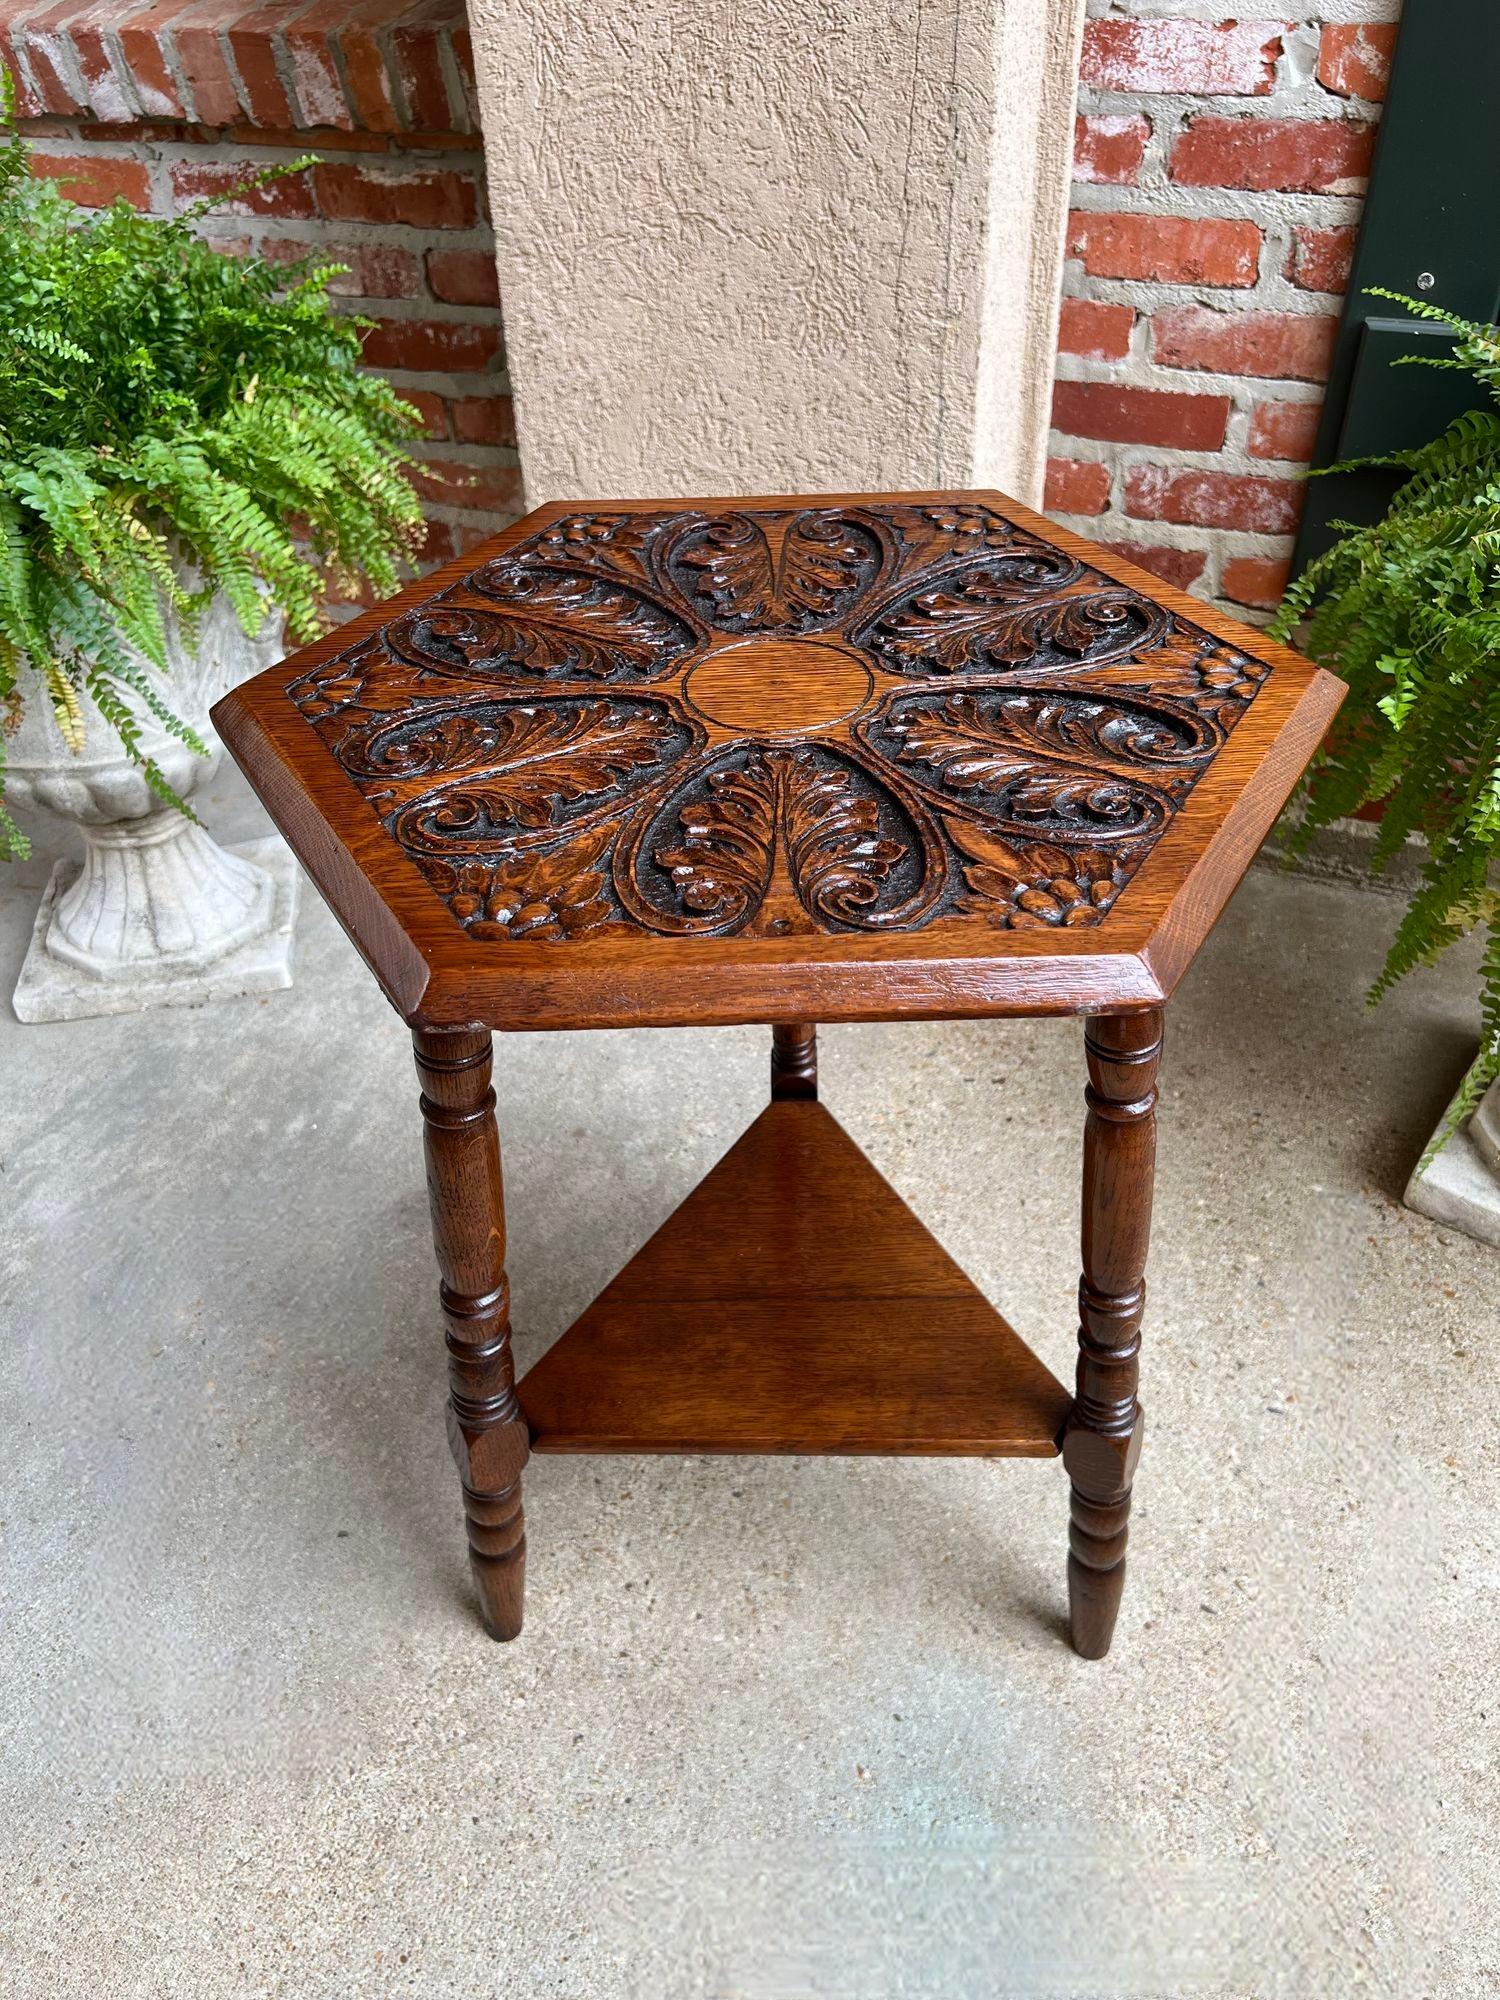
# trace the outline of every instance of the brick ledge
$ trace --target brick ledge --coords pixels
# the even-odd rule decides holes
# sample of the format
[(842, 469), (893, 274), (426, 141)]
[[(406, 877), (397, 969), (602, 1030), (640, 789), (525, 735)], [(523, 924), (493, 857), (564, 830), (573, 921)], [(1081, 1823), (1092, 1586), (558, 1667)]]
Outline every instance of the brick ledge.
[(324, 0), (268, 0), (237, 8), (220, 0), (162, 0), (133, 8), (102, 0), (92, 6), (7, 4), (0, 0), (0, 62), (16, 80), (18, 117), (84, 117), (119, 126), (150, 119), (293, 132), (320, 129), (395, 135), (409, 131), (463, 133), (477, 130), (472, 52), (462, 0), (356, 0), (335, 10)]

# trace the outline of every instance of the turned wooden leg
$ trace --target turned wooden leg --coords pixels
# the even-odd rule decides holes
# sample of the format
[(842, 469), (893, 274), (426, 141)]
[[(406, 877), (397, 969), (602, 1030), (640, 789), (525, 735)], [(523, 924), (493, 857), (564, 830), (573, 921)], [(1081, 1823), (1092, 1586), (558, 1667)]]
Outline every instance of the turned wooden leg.
[(1158, 1010), (1094, 1018), (1085, 1023), (1085, 1044), (1089, 1076), (1084, 1151), (1079, 1351), (1076, 1397), (1064, 1437), (1063, 1458), (1072, 1484), (1068, 1572), (1072, 1644), (1080, 1656), (1100, 1659), (1109, 1649), (1123, 1589), (1131, 1487), (1143, 1435), (1143, 1416), (1137, 1398), (1140, 1333), (1153, 1190), (1156, 1082), (1162, 1047), (1163, 1015)]
[(788, 1099), (817, 1099), (817, 1069), (816, 1028), (810, 1024), (774, 1025), (771, 1065), (771, 1092), (773, 1100)]
[(528, 1455), (528, 1435), (514, 1394), (501, 1170), (491, 1077), (491, 1039), (488, 1031), (415, 1031), (413, 1041), (422, 1094), (428, 1188), (449, 1356), (449, 1439), (461, 1478), (472, 1567), (486, 1629), (497, 1639), (513, 1639), (521, 1631), (525, 1552), (520, 1476)]

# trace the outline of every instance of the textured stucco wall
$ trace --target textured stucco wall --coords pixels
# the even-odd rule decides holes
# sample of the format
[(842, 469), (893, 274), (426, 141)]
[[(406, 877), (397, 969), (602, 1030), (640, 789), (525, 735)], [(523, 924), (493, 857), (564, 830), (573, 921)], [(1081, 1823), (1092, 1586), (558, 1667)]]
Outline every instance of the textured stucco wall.
[(917, 486), (994, 482), (1030, 498), (1041, 492), (1082, 0), (661, 0), (627, 11), (562, 0), (548, 7), (476, 0), (470, 9), (527, 498)]

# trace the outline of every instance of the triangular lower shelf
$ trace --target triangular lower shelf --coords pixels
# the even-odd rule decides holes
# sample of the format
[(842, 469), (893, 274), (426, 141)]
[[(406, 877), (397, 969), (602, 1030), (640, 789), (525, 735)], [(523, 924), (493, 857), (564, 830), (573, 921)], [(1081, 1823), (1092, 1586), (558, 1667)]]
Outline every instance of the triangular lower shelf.
[(745, 1452), (1052, 1456), (1070, 1407), (1070, 1395), (995, 1311), (827, 1111), (815, 1101), (774, 1101), (588, 1309), (523, 1378), (518, 1391), (536, 1450), (591, 1452)]

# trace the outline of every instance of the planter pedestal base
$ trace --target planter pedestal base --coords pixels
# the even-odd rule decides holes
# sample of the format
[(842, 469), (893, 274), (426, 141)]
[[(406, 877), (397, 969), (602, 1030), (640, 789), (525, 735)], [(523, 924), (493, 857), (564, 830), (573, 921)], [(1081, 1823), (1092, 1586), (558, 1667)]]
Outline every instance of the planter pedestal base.
[(1424, 1171), (1419, 1165), (1407, 1185), (1404, 1197), (1407, 1207), (1481, 1241), (1500, 1247), (1500, 1108), (1500, 1086), (1492, 1085), (1472, 1118), (1449, 1137)]
[(29, 1024), (139, 1011), (159, 1006), (188, 1005), (287, 988), (292, 982), (293, 932), (301, 874), (286, 844), (275, 835), (221, 850), (252, 864), (269, 877), (275, 891), (263, 925), (251, 936), (204, 963), (174, 966), (146, 960), (135, 970), (124, 966), (108, 978), (52, 953), (47, 942), (58, 904), (79, 878), (83, 864), (68, 858), (55, 866), (34, 922), (32, 937), (12, 1000), (17, 1018)]

